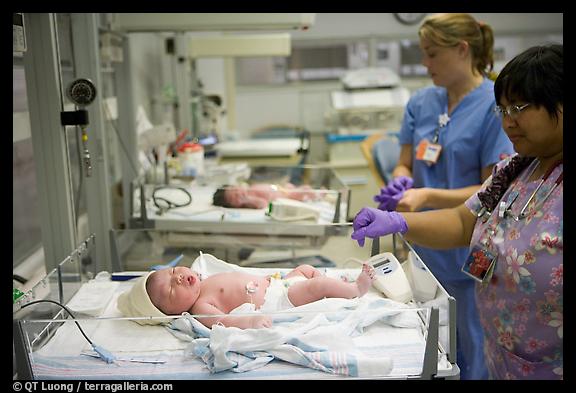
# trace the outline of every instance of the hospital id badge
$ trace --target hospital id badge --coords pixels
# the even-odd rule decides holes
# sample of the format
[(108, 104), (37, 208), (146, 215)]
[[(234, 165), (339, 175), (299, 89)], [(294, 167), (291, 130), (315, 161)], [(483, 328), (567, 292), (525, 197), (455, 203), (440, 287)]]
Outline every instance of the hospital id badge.
[(419, 144), (417, 148), (416, 155), (416, 159), (425, 161), (429, 165), (436, 164), (439, 158), (442, 148), (443, 147), (439, 144), (429, 142), (427, 139), (423, 139)]
[(488, 283), (492, 276), (497, 257), (485, 248), (478, 246), (474, 246), (462, 267), (461, 271), (478, 281), (482, 283)]

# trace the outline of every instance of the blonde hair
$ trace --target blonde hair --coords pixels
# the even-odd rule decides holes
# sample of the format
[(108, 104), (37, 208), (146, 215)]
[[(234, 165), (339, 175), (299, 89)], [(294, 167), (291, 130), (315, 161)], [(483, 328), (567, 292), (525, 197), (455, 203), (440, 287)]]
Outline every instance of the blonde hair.
[(489, 76), (493, 69), (494, 57), (493, 47), (494, 45), (494, 36), (492, 28), (485, 23), (476, 21), (471, 15), (464, 13), (445, 13), (443, 14), (434, 14), (427, 17), (423, 22), (418, 32), (420, 38), (428, 40), (434, 44), (443, 47), (450, 47), (458, 45), (462, 41), (466, 41), (471, 49), (472, 67), (484, 76)]

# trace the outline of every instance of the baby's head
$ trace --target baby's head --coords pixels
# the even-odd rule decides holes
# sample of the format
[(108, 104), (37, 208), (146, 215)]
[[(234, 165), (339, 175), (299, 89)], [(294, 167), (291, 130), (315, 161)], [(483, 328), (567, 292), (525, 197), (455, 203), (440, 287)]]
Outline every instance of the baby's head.
[(159, 270), (148, 276), (146, 284), (146, 291), (152, 303), (157, 308), (165, 314), (176, 315), (189, 311), (197, 299), (200, 293), (200, 278), (198, 273), (187, 267), (181, 266)]
[[(149, 273), (137, 279), (132, 288), (120, 295), (118, 299), (118, 308), (126, 317), (143, 317), (147, 316), (158, 317), (169, 315), (177, 315), (189, 310), (198, 297), (200, 289), (198, 274), (187, 267), (175, 267)], [(134, 320), (141, 324), (159, 324), (170, 320), (151, 319), (153, 320)]]
[(230, 207), (234, 206), (230, 206), (227, 198), (226, 195), (227, 186), (223, 186), (223, 187), (217, 189), (213, 195), (213, 202), (212, 202), (214, 206)]
[(213, 205), (232, 208), (250, 208), (259, 209), (264, 208), (268, 205), (268, 201), (266, 199), (253, 194), (250, 189), (238, 186), (228, 186), (217, 189), (213, 196)]

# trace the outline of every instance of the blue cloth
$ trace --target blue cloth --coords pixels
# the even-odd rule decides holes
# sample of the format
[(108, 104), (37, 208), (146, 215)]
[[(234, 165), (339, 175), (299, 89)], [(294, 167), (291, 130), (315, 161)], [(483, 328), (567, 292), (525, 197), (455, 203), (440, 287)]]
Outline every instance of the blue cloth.
[[(439, 127), (438, 116), (447, 113), (448, 103), (447, 90), (442, 87), (431, 86), (417, 91), (407, 104), (399, 137), (400, 144), (411, 144), (413, 149), (412, 174), (415, 188), (428, 187), (443, 189), (456, 189), (482, 183), (481, 169), (495, 163), (514, 152), (513, 147), (501, 126), (501, 122), (493, 112), (495, 101), (493, 89), (493, 82), (485, 78), (481, 85), (472, 91), (461, 100), (449, 115), (450, 120), (446, 126), (440, 128), (438, 143), (443, 146), (438, 162), (430, 166), (423, 161), (415, 159), (417, 146), (422, 139), (433, 140), (435, 132)], [(468, 254), (468, 247), (449, 250), (433, 250), (420, 247), (413, 247), (447, 291), (457, 299), (457, 362), (461, 370), (461, 379), (483, 379), (488, 377), (484, 361), (482, 332), (477, 313), (473, 290), (476, 281), (463, 274), (460, 270)]]

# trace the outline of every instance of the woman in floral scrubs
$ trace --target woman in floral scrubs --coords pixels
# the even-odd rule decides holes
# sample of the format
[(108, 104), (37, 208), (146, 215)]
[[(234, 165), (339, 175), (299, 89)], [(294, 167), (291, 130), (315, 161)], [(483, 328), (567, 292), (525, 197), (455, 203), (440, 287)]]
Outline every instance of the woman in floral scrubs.
[(478, 192), (459, 207), (426, 212), (408, 213), (387, 212), (371, 208), (363, 208), (355, 218), (352, 238), (363, 244), (365, 237), (375, 237), (397, 232), (405, 233), (408, 240), (427, 247), (448, 248), (466, 244), (470, 245), (470, 254), (463, 270), (477, 278), (476, 301), (484, 335), (484, 352), (491, 379), (563, 379), (563, 98), (563, 45), (531, 47), (513, 59), (503, 68), (495, 83), (496, 112), (501, 117), (503, 127), (518, 153), (498, 163), (492, 175)]
[[(496, 379), (520, 379), (527, 378), (550, 379), (562, 376), (563, 282), (563, 183), (557, 186), (547, 199), (543, 199), (562, 172), (562, 163), (555, 168), (536, 194), (533, 202), (528, 205), (526, 218), (516, 221), (511, 217), (503, 220), (493, 213), (484, 224), (482, 219), (478, 219), (472, 238), (472, 244), (483, 244), (490, 241), (497, 252), (498, 257), (492, 277), (488, 284), (479, 284), (476, 291), (477, 305), (484, 334), (484, 343), (487, 365), (490, 371), (490, 377)], [(525, 202), (535, 190), (539, 181), (522, 181), (521, 173), (508, 189), (502, 198), (505, 202), (512, 191), (517, 190), (520, 194), (511, 207), (512, 215), (517, 216)], [(476, 214), (482, 209), (477, 193), (464, 204)], [(535, 161), (522, 172), (527, 175), (535, 165)], [(497, 230), (492, 237), (488, 236), (494, 226)], [(509, 159), (496, 167), (505, 167)]]

